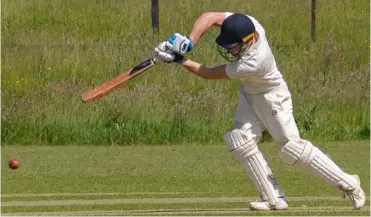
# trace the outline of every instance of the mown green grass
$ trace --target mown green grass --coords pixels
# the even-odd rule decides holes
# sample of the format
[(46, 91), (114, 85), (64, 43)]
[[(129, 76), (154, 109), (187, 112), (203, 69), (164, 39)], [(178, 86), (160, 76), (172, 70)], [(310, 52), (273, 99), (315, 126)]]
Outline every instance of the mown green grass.
[[(6, 146), (2, 148), (1, 189), (2, 194), (86, 193), (123, 193), (119, 195), (72, 196), (2, 197), (2, 202), (18, 201), (61, 200), (90, 200), (99, 199), (150, 198), (251, 197), (258, 196), (254, 185), (247, 178), (238, 162), (224, 145), (209, 146), (195, 145), (130, 146), (26, 146)], [(271, 163), (277, 179), (284, 189), (288, 197), (340, 197), (342, 193), (334, 190), (324, 183), (307, 174), (302, 173), (285, 165), (279, 157), (279, 146), (275, 143), (262, 143), (261, 148)], [(368, 142), (359, 141), (357, 142), (334, 142), (318, 144), (334, 161), (349, 173), (360, 175), (364, 192), (370, 192), (370, 176), (369, 169), (370, 159), (369, 152), (370, 146)], [(247, 208), (247, 203), (206, 203), (184, 204), (134, 204), (40, 207), (2, 207), (2, 213), (19, 212), (33, 212), (87, 210), (119, 210), (180, 208)], [(346, 199), (338, 201), (294, 201), (290, 202), (291, 207), (305, 207), (341, 206), (350, 207), (351, 203)], [(8, 169), (6, 160), (13, 157), (20, 161), (20, 167), (16, 170)], [(351, 211), (347, 215), (365, 215), (366, 210), (358, 212)], [(329, 211), (333, 215), (346, 215), (342, 212)], [(159, 192), (150, 195), (144, 192)], [(179, 192), (173, 195), (164, 192)], [(134, 192), (144, 194), (124, 194)], [(306, 212), (297, 212), (298, 216)], [(312, 211), (305, 215), (313, 215)]]
[[(87, 146), (69, 146), (65, 147), (39, 146), (6, 146), (2, 148), (2, 193), (6, 194), (82, 192), (185, 192), (201, 192), (222, 193), (228, 195), (255, 195), (255, 187), (249, 184), (243, 171), (224, 145), (213, 146), (193, 145), (167, 145), (165, 146), (130, 146), (126, 147), (112, 146), (103, 147)], [(279, 146), (275, 143), (262, 143), (261, 148), (272, 164), (278, 180), (286, 189), (287, 195), (302, 196), (310, 195), (315, 196), (321, 196), (335, 194), (332, 189), (310, 177), (284, 165), (279, 156)], [(369, 191), (369, 163), (369, 142), (333, 142), (317, 144), (319, 148), (323, 149), (325, 153), (331, 156), (342, 168), (351, 173), (359, 174), (364, 185), (365, 191)], [(16, 170), (9, 170), (6, 160), (14, 157), (20, 161), (20, 168)], [(234, 186), (232, 189), (226, 186)]]
[[(173, 210), (173, 211), (185, 209), (191, 210), (192, 209), (215, 209), (242, 208), (240, 209), (246, 208), (246, 203), (191, 203), (189, 204), (144, 204), (112, 205), (79, 206), (64, 207), (66, 206), (46, 207), (4, 207), (5, 214), (17, 213), (22, 212), (26, 213), (51, 212), (82, 211), (96, 210), (112, 212), (108, 215), (110, 216), (115, 214), (111, 211), (117, 211), (118, 216), (120, 212), (131, 211), (137, 211), (137, 213), (130, 214), (130, 216), (135, 215), (156, 216), (156, 215), (160, 216), (165, 214), (154, 214), (163, 210)], [(224, 212), (223, 216), (231, 216), (239, 214), (239, 216), (250, 216), (263, 215), (286, 216), (290, 215), (301, 216), (343, 216), (357, 216), (355, 215), (366, 216), (369, 212), (369, 207), (362, 210), (346, 210), (342, 209), (336, 210), (332, 207), (339, 207), (344, 208), (344, 206), (340, 206), (340, 204), (336, 204), (332, 206), (327, 203), (317, 204), (323, 207), (331, 207), (332, 209), (327, 211), (325, 210), (315, 211), (316, 207), (299, 204), (294, 205), (293, 208), (308, 208), (308, 210), (298, 211), (283, 211), (261, 212), (252, 212), (247, 210), (245, 211), (238, 211)], [(221, 214), (214, 212), (198, 212), (198, 216), (210, 215), (216, 216)], [(140, 210), (152, 210), (150, 215), (144, 212), (140, 215)], [(165, 216), (174, 215), (170, 211)], [(185, 213), (180, 216), (190, 215)], [(97, 213), (98, 216), (104, 216), (101, 214)], [(58, 215), (57, 213), (53, 215)]]
[[(150, 1), (134, 1), (108, 0), (104, 1), (76, 0), (59, 1), (55, 0), (4, 0), (2, 4), (2, 132), (1, 137), (3, 145), (20, 144), (46, 144), (51, 145), (74, 144), (154, 144), (196, 142), (209, 143), (222, 141), (223, 132), (233, 127), (233, 117), (237, 100), (238, 81), (206, 81), (189, 74), (179, 66), (159, 65), (132, 81), (125, 87), (98, 101), (88, 104), (80, 103), (80, 93), (113, 77), (152, 55), (153, 49), (160, 41), (165, 40), (174, 32), (189, 34), (194, 22), (201, 13), (207, 11), (230, 11), (246, 13), (255, 16), (264, 26), (279, 68), (285, 77), (292, 92), (295, 114), (302, 136), (320, 140), (349, 140), (369, 138), (369, 2), (365, 0), (347, 1), (317, 1), (317, 41), (312, 43), (310, 37), (310, 1), (296, 1), (282, 0), (276, 1), (260, 0), (244, 1), (240, 0), (222, 1), (160, 1), (160, 33), (157, 37), (152, 34), (150, 15)], [(226, 63), (216, 52), (214, 40), (219, 31), (214, 28), (204, 36), (195, 51), (189, 57), (209, 66)]]

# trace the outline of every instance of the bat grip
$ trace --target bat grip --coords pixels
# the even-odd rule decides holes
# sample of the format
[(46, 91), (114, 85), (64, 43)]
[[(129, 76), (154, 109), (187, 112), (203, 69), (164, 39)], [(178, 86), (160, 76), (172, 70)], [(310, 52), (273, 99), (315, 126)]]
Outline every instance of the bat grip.
[(160, 62), (160, 59), (155, 57), (153, 57), (152, 60), (156, 63)]

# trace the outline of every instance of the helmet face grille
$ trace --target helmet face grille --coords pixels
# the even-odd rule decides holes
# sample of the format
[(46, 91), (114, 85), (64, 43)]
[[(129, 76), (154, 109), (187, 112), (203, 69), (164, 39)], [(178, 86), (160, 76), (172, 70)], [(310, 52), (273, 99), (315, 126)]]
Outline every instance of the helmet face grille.
[(236, 55), (234, 55), (227, 51), (228, 50), (223, 47), (219, 45), (217, 45), (217, 49), (219, 53), (222, 57), (230, 62), (235, 62), (238, 58), (238, 54)]

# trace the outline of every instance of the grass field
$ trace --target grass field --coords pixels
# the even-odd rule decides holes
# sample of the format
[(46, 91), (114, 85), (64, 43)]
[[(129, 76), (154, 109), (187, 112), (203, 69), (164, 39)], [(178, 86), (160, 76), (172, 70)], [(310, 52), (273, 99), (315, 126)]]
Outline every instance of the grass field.
[[(223, 145), (206, 146), (202, 145), (125, 146), (109, 146), (105, 147), (87, 146), (11, 146), (2, 148), (2, 198), (2, 215), (152, 215), (284, 215), (350, 215), (370, 215), (370, 205), (359, 211), (351, 211), (351, 203), (346, 199), (341, 198), (341, 193), (308, 175), (294, 170), (283, 164), (278, 156), (279, 146), (274, 143), (262, 143), (260, 147), (270, 160), (278, 180), (285, 190), (290, 202), (290, 210), (283, 212), (250, 212), (247, 208), (248, 201), (257, 199), (257, 194), (254, 186), (247, 178), (239, 164)], [(370, 193), (370, 169), (369, 142), (360, 141), (356, 142), (334, 142), (317, 145), (333, 158), (342, 168), (351, 173), (359, 174), (365, 191)], [(12, 170), (7, 167), (6, 160), (12, 157), (19, 158), (21, 165), (18, 170)]]

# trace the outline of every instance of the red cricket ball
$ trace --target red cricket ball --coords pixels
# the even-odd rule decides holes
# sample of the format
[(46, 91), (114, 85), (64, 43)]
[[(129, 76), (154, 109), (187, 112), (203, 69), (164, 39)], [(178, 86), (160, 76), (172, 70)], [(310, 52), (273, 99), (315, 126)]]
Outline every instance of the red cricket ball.
[(19, 166), (19, 161), (15, 159), (10, 159), (8, 165), (9, 163), (9, 167), (12, 169), (17, 169)]

